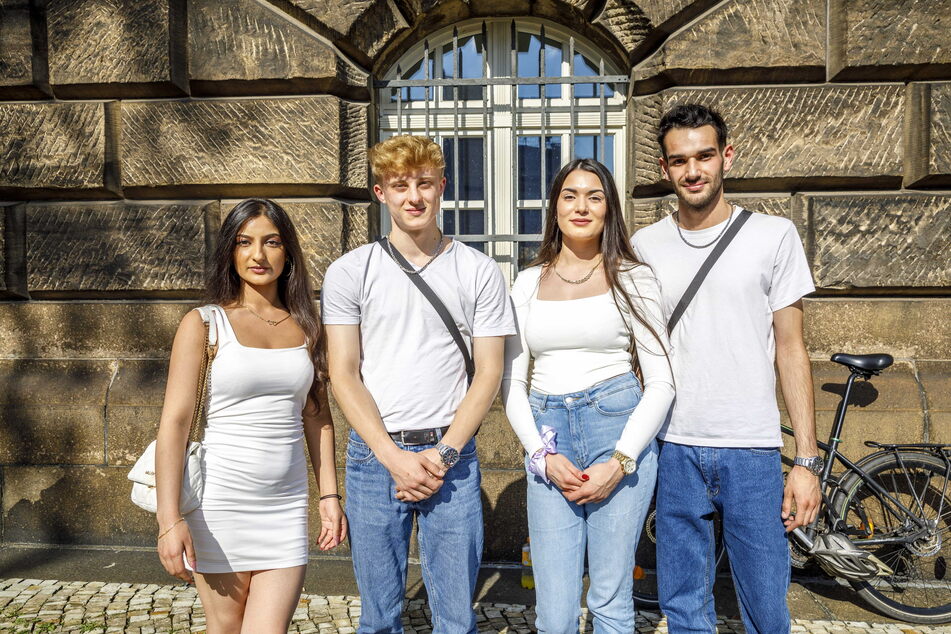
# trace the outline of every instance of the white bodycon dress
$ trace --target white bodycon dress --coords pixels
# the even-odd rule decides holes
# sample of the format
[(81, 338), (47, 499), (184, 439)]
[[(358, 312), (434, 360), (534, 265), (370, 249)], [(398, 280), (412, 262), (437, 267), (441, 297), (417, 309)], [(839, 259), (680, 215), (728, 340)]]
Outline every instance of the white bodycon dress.
[(207, 427), (205, 431), (205, 483), (201, 506), (185, 517), (193, 537), (198, 573), (218, 573), (283, 568), (306, 564), (308, 553), (308, 493), (307, 462), (305, 458), (302, 413), (313, 378), (313, 368), (306, 346), (277, 349), (252, 348), (240, 345), (223, 309), (215, 306), (214, 311), (219, 335), (219, 349), (212, 365)]

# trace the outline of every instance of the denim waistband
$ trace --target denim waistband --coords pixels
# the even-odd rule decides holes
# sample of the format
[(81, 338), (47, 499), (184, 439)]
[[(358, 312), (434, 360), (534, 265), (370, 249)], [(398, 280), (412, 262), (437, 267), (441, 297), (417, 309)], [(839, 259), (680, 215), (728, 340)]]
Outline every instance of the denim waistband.
[(546, 394), (532, 389), (529, 393), (529, 399), (531, 404), (542, 409), (564, 408), (565, 409), (589, 405), (598, 399), (622, 390), (633, 388), (640, 389), (640, 383), (632, 371), (603, 380), (581, 391), (558, 395)]

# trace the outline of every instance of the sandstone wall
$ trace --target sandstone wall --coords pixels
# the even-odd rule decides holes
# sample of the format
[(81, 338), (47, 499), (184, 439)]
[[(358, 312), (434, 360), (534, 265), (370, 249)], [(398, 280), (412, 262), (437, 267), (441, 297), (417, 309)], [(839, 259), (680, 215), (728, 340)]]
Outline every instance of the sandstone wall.
[[(950, 0), (521, 0), (473, 2), (458, 0), (87, 0), (3, 0), (0, 5), (0, 543), (148, 546), (154, 544), (154, 519), (128, 503), (127, 469), (154, 434), (161, 406), (168, 351), (178, 320), (198, 299), (217, 224), (238, 199), (252, 195), (278, 197), (292, 213), (304, 238), (317, 287), (329, 261), (370, 238), (375, 224), (367, 190), (366, 146), (374, 141), (370, 84), (415, 41), (461, 19), (498, 16), (543, 18), (568, 26), (630, 70), (634, 81), (629, 105), (627, 210), (632, 229), (652, 221), (671, 208), (670, 190), (659, 175), (653, 129), (664, 107), (693, 99), (720, 107), (731, 124), (739, 158), (726, 184), (733, 197), (753, 209), (792, 218), (804, 241), (820, 292), (806, 302), (807, 342), (814, 364), (820, 435), (828, 430), (845, 374), (827, 360), (832, 352), (891, 352), (896, 365), (861, 391), (849, 420), (847, 451), (860, 456), (862, 439), (951, 442), (951, 34), (939, 18), (951, 9)], [(497, 403), (478, 436), (485, 480), (486, 560), (515, 560), (526, 533), (521, 451)], [(338, 414), (338, 459), (342, 468), (346, 423)]]

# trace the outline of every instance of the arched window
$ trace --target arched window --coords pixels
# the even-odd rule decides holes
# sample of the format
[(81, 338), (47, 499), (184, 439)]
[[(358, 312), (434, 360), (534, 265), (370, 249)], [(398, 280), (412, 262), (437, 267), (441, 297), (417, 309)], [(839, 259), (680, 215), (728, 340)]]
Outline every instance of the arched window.
[[(376, 85), (379, 139), (405, 133), (428, 135), (441, 145), (447, 160), (447, 187), (443, 198), (441, 226), (445, 232), (495, 258), (510, 278), (534, 256), (541, 235), (548, 188), (555, 173), (573, 157), (590, 157), (603, 161), (623, 185), (624, 171), (627, 76), (619, 74), (593, 47), (559, 26), (539, 20), (499, 19), (464, 23), (440, 32), (411, 48)], [(381, 229), (389, 231), (389, 214), (383, 209)]]

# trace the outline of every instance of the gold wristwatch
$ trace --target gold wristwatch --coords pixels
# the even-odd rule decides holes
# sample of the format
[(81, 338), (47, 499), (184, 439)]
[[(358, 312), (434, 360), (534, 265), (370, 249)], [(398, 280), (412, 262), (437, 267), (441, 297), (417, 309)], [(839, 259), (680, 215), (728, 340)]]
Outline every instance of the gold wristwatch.
[(636, 469), (637, 463), (635, 459), (631, 458), (619, 451), (615, 450), (611, 457), (615, 458), (620, 463), (622, 470), (625, 475), (631, 475)]

